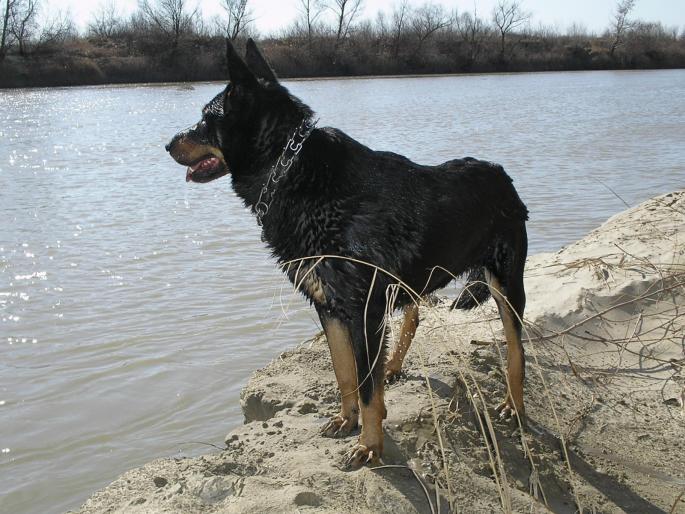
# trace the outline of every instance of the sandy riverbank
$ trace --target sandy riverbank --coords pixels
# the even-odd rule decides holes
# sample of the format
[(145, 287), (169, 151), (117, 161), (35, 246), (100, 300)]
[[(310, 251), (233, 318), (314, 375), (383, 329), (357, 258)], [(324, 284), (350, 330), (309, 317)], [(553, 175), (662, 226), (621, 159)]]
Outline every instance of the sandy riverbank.
[(321, 335), (282, 356), (255, 373), (243, 391), (241, 400), (246, 422), (226, 436), (226, 449), (193, 459), (161, 459), (126, 473), (84, 503), (79, 513), (236, 512), (423, 512), (455, 510), (461, 512), (576, 512), (580, 505), (585, 512), (685, 512), (685, 369), (685, 190), (655, 198), (612, 218), (579, 241), (555, 253), (534, 255), (526, 268), (527, 308), (527, 359), (526, 398), (530, 425), (523, 430), (494, 418), (493, 408), (503, 396), (501, 326), (492, 301), (474, 312), (449, 311), (450, 298), (422, 310), (420, 327), (406, 363), (406, 377), (387, 388), (386, 467), (346, 473), (336, 467), (354, 438), (333, 440), (317, 436), (318, 427), (337, 409), (337, 391), (325, 341)]

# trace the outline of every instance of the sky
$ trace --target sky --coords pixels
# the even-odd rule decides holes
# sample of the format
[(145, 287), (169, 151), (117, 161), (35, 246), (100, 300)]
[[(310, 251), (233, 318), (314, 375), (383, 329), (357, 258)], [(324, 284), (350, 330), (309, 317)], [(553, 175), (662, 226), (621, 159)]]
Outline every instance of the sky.
[[(579, 23), (590, 31), (600, 33), (608, 27), (612, 12), (617, 2), (616, 0), (520, 0), (524, 9), (532, 14), (531, 23), (535, 28), (540, 24), (554, 27), (560, 31), (564, 31), (574, 22)], [(298, 8), (299, 0), (248, 0), (255, 17), (254, 23), (260, 34), (264, 35), (274, 33), (290, 24), (299, 14)], [(685, 0), (637, 0), (632, 17), (645, 21), (659, 21), (668, 27), (677, 27), (681, 29), (685, 28)], [(92, 15), (105, 0), (41, 0), (44, 5), (49, 4), (51, 10), (59, 9), (64, 10), (69, 9), (80, 28), (85, 28)], [(441, 4), (450, 11), (455, 8), (459, 11), (473, 11), (475, 3), (479, 16), (490, 19), (491, 10), (498, 0), (432, 0), (432, 3)], [(381, 10), (390, 13), (399, 0), (364, 0), (364, 18), (375, 18), (377, 12)], [(220, 6), (220, 0), (188, 0), (191, 5), (197, 2), (206, 18), (223, 12)], [(128, 14), (137, 8), (137, 0), (117, 0), (116, 4), (120, 12)], [(424, 4), (427, 0), (409, 0), (410, 4), (417, 7)]]

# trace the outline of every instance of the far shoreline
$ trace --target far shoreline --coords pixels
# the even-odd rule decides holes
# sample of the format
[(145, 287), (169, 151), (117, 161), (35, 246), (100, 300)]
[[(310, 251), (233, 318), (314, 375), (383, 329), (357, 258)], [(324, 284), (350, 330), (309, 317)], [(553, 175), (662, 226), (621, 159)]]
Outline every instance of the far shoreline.
[[(282, 82), (342, 81), (368, 80), (424, 78), (472, 77), (493, 76), (520, 75), (567, 74), (594, 73), (627, 73), (662, 71), (674, 71), (685, 70), (685, 67), (675, 67), (669, 68), (654, 67), (650, 68), (631, 68), (564, 70), (492, 71), (441, 73), (413, 73), (409, 74), (371, 75), (308, 76), (296, 77), (278, 76)], [(223, 84), (227, 80), (217, 79), (213, 80), (167, 81), (115, 82), (51, 85), (11, 86), (0, 86), (0, 92), (19, 90), (64, 89), (79, 88), (152, 87), (161, 87), (182, 85), (191, 86), (195, 84)]]

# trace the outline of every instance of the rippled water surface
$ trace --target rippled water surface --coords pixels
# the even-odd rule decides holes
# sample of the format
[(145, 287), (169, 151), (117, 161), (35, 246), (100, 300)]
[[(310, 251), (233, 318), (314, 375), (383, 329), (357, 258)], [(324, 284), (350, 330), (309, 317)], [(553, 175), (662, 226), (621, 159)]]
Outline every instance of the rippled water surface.
[[(184, 171), (167, 157), (162, 146), (180, 128), (195, 122), (204, 103), (220, 90), (221, 84), (195, 84), (192, 88), (178, 85), (107, 87), (0, 91), (0, 511), (18, 513), (60, 512), (77, 506), (91, 493), (127, 469), (160, 456), (193, 454), (206, 449), (195, 441), (221, 444), (225, 433), (242, 420), (238, 403), (239, 390), (251, 372), (317, 330), (313, 312), (289, 291), (261, 243), (255, 222), (232, 192), (227, 177), (207, 185), (185, 184)], [(630, 204), (685, 185), (685, 70), (666, 71), (562, 73), (292, 82), (287, 85), (318, 112), (321, 125), (337, 126), (371, 147), (395, 151), (429, 164), (468, 155), (503, 163), (532, 212), (529, 227), (531, 252), (559, 249), (625, 207), (619, 197)]]

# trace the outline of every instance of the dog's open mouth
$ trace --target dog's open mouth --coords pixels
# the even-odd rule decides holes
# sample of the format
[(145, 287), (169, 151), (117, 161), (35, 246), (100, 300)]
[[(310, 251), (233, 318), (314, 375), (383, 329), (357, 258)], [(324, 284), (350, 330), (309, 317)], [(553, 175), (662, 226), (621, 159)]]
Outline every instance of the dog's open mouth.
[(216, 156), (212, 155), (207, 155), (188, 167), (186, 174), (186, 182), (190, 182), (205, 183), (216, 179), (227, 174), (229, 170), (223, 160)]

